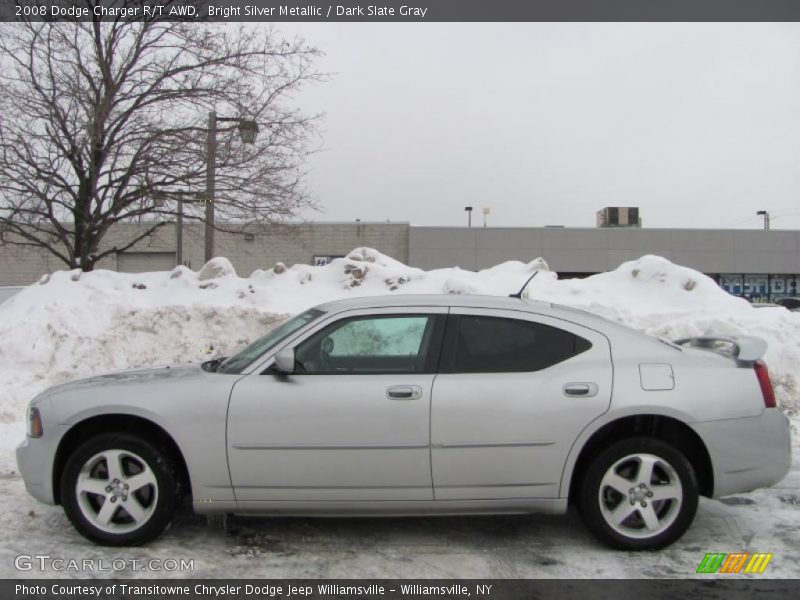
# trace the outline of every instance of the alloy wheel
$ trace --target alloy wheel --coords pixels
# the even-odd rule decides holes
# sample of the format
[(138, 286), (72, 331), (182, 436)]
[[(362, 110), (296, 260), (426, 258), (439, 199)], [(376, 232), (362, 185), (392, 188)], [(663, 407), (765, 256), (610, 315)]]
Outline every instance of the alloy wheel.
[(84, 518), (101, 531), (117, 534), (127, 533), (139, 529), (150, 520), (155, 511), (158, 499), (158, 486), (155, 474), (145, 460), (131, 451), (118, 449), (109, 449), (96, 454), (85, 462), (78, 475), (75, 486), (78, 506)]
[(679, 514), (683, 499), (683, 488), (679, 477), (674, 467), (661, 457), (646, 453), (638, 453), (628, 455), (616, 461), (605, 473), (601, 480), (598, 492), (598, 499), (602, 516), (609, 526), (618, 533), (631, 538), (651, 538), (667, 530), (675, 521)]

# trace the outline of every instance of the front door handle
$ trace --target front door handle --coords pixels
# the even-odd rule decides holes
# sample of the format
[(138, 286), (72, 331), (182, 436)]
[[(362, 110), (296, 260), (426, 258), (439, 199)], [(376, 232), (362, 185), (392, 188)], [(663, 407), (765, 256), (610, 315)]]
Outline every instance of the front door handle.
[(564, 384), (563, 391), (564, 395), (574, 397), (591, 397), (597, 395), (598, 391), (598, 387), (596, 383), (588, 382), (576, 382), (572, 383)]
[(412, 400), (420, 398), (422, 395), (422, 389), (420, 386), (412, 385), (399, 385), (387, 388), (387, 398), (394, 400)]

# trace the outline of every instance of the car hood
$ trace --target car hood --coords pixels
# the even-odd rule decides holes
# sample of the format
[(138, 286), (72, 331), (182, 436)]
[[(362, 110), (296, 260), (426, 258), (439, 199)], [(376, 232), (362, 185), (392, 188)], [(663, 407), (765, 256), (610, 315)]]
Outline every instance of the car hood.
[(132, 369), (109, 373), (76, 380), (54, 386), (45, 391), (43, 395), (51, 396), (88, 388), (94, 389), (99, 388), (125, 386), (133, 384), (163, 383), (180, 380), (195, 379), (202, 377), (204, 373), (199, 364), (191, 364), (189, 365), (173, 365), (144, 369)]

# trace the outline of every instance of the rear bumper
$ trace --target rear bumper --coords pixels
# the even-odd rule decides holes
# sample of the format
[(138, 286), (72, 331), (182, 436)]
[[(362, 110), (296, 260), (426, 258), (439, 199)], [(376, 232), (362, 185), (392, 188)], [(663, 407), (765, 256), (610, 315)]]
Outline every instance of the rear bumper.
[(704, 441), (709, 452), (713, 467), (714, 479), (713, 498), (736, 493), (743, 493), (775, 484), (785, 477), (791, 467), (791, 438), (788, 418), (778, 409), (767, 409), (759, 416), (746, 418), (693, 423), (693, 427)]

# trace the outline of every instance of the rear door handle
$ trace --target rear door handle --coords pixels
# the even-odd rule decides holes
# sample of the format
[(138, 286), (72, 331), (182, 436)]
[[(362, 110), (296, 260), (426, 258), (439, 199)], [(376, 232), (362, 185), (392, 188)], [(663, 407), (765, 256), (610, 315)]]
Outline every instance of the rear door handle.
[(591, 397), (597, 395), (598, 391), (598, 387), (596, 383), (590, 382), (576, 382), (572, 383), (564, 384), (563, 391), (564, 395), (578, 397)]
[(414, 400), (420, 398), (422, 395), (422, 389), (420, 386), (412, 385), (400, 385), (398, 386), (392, 386), (387, 389), (387, 398), (394, 400)]

